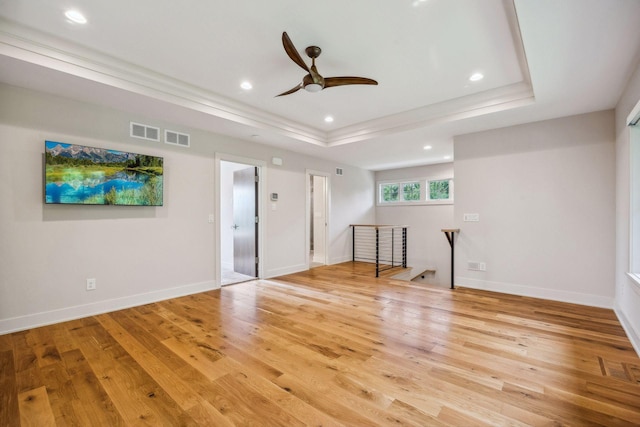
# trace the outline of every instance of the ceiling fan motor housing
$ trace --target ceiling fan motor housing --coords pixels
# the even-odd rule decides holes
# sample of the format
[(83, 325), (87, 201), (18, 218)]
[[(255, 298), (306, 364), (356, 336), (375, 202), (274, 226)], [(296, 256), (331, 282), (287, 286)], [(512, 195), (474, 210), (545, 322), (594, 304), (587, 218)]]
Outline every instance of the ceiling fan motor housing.
[(318, 75), (314, 82), (313, 76), (310, 74), (308, 74), (303, 77), (303, 87), (306, 91), (311, 92), (318, 92), (324, 88), (324, 78)]

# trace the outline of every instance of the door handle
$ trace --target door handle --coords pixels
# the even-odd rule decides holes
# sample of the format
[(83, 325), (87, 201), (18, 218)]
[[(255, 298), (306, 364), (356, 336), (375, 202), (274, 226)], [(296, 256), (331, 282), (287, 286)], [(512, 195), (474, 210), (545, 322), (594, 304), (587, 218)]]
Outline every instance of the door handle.
[(234, 224), (234, 225), (230, 227), (235, 230), (236, 230), (240, 227), (238, 225)]

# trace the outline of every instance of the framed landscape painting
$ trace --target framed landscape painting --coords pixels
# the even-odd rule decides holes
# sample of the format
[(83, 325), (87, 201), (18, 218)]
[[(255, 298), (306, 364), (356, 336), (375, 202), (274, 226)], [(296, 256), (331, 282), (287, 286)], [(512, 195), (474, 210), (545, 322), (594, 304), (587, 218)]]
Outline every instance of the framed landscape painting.
[(45, 141), (45, 204), (119, 205), (134, 206), (163, 206), (163, 158), (126, 152), (51, 141)]

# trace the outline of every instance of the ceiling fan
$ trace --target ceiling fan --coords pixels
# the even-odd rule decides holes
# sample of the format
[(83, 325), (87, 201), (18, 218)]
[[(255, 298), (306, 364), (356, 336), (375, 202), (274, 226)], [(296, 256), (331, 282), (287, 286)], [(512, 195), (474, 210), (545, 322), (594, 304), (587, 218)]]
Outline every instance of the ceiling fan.
[(378, 85), (377, 81), (368, 78), (347, 76), (343, 77), (329, 77), (325, 78), (318, 73), (315, 63), (315, 59), (321, 54), (321, 49), (316, 46), (310, 46), (305, 49), (306, 54), (312, 59), (312, 66), (308, 67), (296, 49), (286, 32), (283, 32), (282, 39), (284, 48), (287, 54), (295, 63), (309, 73), (303, 77), (302, 82), (291, 89), (276, 96), (281, 96), (291, 94), (301, 89), (304, 89), (309, 92), (318, 92), (326, 88), (345, 85), (363, 84), (372, 85)]

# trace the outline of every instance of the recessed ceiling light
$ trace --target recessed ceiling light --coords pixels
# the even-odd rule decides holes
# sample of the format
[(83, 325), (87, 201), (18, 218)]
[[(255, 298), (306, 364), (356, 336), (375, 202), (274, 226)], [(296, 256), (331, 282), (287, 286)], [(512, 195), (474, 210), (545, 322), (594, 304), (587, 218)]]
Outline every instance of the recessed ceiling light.
[(432, 146), (431, 145), (427, 145), (422, 148), (425, 150), (431, 150), (432, 148)]
[(469, 78), (469, 80), (473, 82), (482, 80), (484, 77), (485, 76), (481, 73), (473, 73)]
[(325, 122), (328, 123), (332, 123), (334, 120), (335, 119), (331, 116), (326, 116), (324, 119)]
[(443, 157), (445, 160), (451, 159), (451, 156), (447, 155)]
[(245, 81), (240, 84), (241, 88), (245, 90), (249, 90), (253, 87), (251, 83), (247, 81)]
[(69, 10), (65, 12), (65, 16), (71, 21), (78, 24), (84, 24), (88, 23), (86, 18), (83, 14), (76, 10)]

